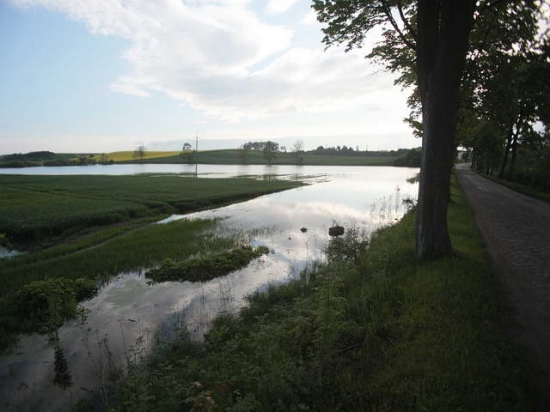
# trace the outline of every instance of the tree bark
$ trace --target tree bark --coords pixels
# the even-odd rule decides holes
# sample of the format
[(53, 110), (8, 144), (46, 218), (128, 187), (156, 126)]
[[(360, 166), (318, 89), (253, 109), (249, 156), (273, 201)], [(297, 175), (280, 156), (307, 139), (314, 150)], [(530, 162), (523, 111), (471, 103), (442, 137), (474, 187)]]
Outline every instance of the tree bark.
[(447, 210), (450, 197), (450, 176), (453, 160), (454, 138), (458, 114), (460, 85), (468, 47), (468, 39), (472, 26), (476, 0), (418, 0), (418, 57), (417, 70), (418, 82), (421, 94), (423, 118), (423, 145), (417, 214), (417, 257), (422, 258), (436, 257), (450, 253), (452, 249), (447, 224)]
[(513, 131), (514, 125), (512, 124), (509, 130), (506, 143), (504, 155), (499, 172), (498, 177), (498, 178), (502, 179), (504, 175), (507, 163), (510, 150), (512, 144), (513, 136)]

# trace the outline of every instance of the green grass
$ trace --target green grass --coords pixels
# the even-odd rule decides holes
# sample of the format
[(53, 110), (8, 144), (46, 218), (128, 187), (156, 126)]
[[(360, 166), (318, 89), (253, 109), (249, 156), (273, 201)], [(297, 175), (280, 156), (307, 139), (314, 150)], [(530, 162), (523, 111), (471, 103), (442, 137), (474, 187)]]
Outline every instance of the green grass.
[(515, 182), (511, 182), (503, 179), (499, 179), (493, 176), (482, 174), (485, 177), (497, 183), (507, 187), (518, 192), (550, 203), (550, 193), (539, 190), (533, 187), (522, 184)]
[(164, 262), (160, 267), (152, 269), (146, 273), (146, 276), (156, 282), (177, 281), (204, 282), (219, 277), (227, 275), (232, 272), (245, 267), (253, 260), (265, 254), (269, 254), (269, 250), (266, 246), (261, 246), (255, 249), (248, 246), (243, 246), (226, 252), (178, 261), (170, 259)]
[[(116, 162), (131, 161), (135, 160), (133, 151), (121, 151), (119, 152), (112, 152), (106, 154), (109, 160), (113, 160)], [(180, 152), (178, 151), (145, 151), (144, 160), (157, 159), (168, 157), (178, 156)], [(95, 157), (99, 159), (100, 154), (96, 154)]]
[[(391, 166), (395, 157), (366, 157), (368, 156), (323, 155), (305, 154), (303, 157), (303, 165), (338, 165), (361, 166)], [(118, 156), (113, 157), (117, 163), (164, 163), (168, 164), (179, 163), (194, 163), (188, 155), (180, 156), (178, 152), (152, 152), (146, 159), (139, 160), (126, 156)], [(233, 164), (242, 165), (243, 161), (241, 153), (235, 149), (221, 150), (199, 151), (197, 161), (201, 164)], [(278, 153), (276, 158), (273, 160), (273, 164), (297, 165), (296, 157), (291, 153)], [(257, 165), (267, 164), (262, 151), (249, 151), (246, 164)]]
[(91, 176), (34, 176), (0, 175), (0, 186), (2, 190), (0, 201), (0, 233), (4, 233), (17, 245), (22, 246), (45, 243), (53, 238), (66, 236), (92, 226), (109, 225), (147, 216), (178, 212), (183, 213), (232, 202), (299, 186), (301, 183), (285, 181), (263, 181), (239, 178), (229, 179), (197, 179), (175, 175)]
[(34, 331), (32, 320), (23, 318), (14, 312), (13, 298), (23, 288), (45, 280), (60, 279), (67, 281), (85, 278), (95, 280), (106, 279), (121, 272), (151, 267), (161, 263), (166, 259), (185, 259), (192, 255), (227, 249), (235, 246), (235, 240), (230, 238), (219, 238), (203, 233), (215, 223), (203, 220), (180, 220), (168, 224), (152, 225), (129, 231), (106, 242), (86, 248), (81, 243), (87, 244), (89, 239), (70, 245), (64, 245), (27, 255), (17, 256), (12, 259), (0, 261), (0, 351), (13, 343), (18, 333), (28, 333)]
[[(331, 261), (318, 272), (310, 273), (283, 286), (253, 295), (249, 306), (237, 317), (220, 317), (202, 345), (183, 339), (145, 365), (133, 365), (111, 400), (110, 411), (148, 410), (302, 411), (525, 411), (531, 407), (517, 350), (509, 344), (500, 331), (499, 324), (509, 321), (498, 302), (497, 283), (471, 212), (455, 180), (448, 220), (456, 254), (436, 261), (416, 262), (414, 248), (414, 216), (410, 213), (399, 223), (376, 234), (365, 252), (352, 259), (333, 248)], [(350, 235), (348, 242), (359, 241)]]

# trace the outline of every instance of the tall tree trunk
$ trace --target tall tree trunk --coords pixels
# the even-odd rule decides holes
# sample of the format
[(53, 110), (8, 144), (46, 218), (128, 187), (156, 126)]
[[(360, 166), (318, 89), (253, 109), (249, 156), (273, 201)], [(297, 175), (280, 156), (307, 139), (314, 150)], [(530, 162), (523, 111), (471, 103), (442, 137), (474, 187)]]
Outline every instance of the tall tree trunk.
[(512, 124), (509, 129), (507, 137), (505, 150), (504, 155), (499, 172), (498, 176), (501, 180), (504, 176), (505, 171), (509, 154), (511, 148), (513, 137), (514, 124)]
[[(468, 39), (472, 26), (476, 0), (418, 0), (418, 23), (419, 31), (417, 72), (422, 101), (423, 123), (423, 149), (422, 153), (417, 215), (417, 256), (421, 258), (426, 257), (436, 257), (450, 253), (452, 249), (447, 224), (447, 210), (450, 197), (450, 175), (453, 161), (454, 139), (458, 113), (460, 84), (465, 62), (468, 45)], [(435, 39), (431, 36), (437, 33)]]

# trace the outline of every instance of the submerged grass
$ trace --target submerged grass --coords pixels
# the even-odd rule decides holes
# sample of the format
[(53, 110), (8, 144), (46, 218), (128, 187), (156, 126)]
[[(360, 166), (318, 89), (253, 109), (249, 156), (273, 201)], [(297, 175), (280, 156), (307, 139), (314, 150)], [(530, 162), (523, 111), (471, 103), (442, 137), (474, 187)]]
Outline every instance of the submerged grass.
[(214, 225), (215, 221), (199, 220), (179, 220), (167, 224), (149, 225), (118, 236), (113, 240), (79, 250), (71, 249), (82, 246), (77, 242), (76, 246), (67, 245), (37, 253), (15, 257), (9, 260), (0, 262), (0, 351), (14, 343), (18, 334), (36, 331), (35, 324), (27, 322), (21, 311), (17, 311), (14, 298), (27, 284), (34, 288), (42, 282), (60, 279), (65, 283), (82, 278), (96, 280), (105, 279), (124, 271), (137, 270), (159, 264), (168, 258), (186, 258), (191, 255), (235, 247), (235, 239), (216, 237), (205, 232)]
[[(375, 233), (368, 249), (352, 259), (340, 258), (335, 247), (331, 259), (319, 272), (309, 273), (281, 287), (272, 287), (251, 297), (249, 306), (238, 316), (219, 317), (201, 345), (186, 339), (176, 342), (170, 349), (143, 365), (135, 365), (114, 393), (108, 411), (182, 411), (456, 411), (522, 411), (530, 408), (517, 351), (503, 338), (498, 326), (504, 313), (498, 303), (496, 280), (469, 208), (462, 193), (454, 181), (449, 217), (450, 230), (455, 250), (454, 255), (435, 261), (416, 262), (414, 250), (414, 215), (408, 214), (400, 223)], [(93, 401), (79, 406), (97, 408)]]

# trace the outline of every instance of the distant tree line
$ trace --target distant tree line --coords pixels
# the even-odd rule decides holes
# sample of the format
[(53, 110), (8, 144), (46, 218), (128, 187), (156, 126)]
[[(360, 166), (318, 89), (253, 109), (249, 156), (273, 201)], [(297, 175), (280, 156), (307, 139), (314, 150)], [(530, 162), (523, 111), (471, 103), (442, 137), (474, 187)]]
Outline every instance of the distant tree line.
[[(419, 148), (415, 148), (408, 150), (406, 150), (404, 154), (402, 154), (393, 161), (393, 166), (402, 167), (420, 167), (422, 151), (420, 147)], [(403, 148), (399, 150), (404, 150)]]
[(108, 158), (108, 156), (104, 153), (98, 156), (91, 154), (88, 155), (84, 154), (73, 155), (69, 154), (58, 154), (48, 151), (41, 151), (22, 154), (9, 154), (0, 157), (0, 167), (5, 168), (16, 168), (42, 166), (76, 166), (102, 164), (114, 164), (113, 160)]
[(550, 192), (550, 81), (550, 43), (549, 30), (540, 37), (537, 24), (538, 6), (530, 4), (507, 5), (504, 1), (501, 13), (508, 13), (503, 17), (495, 16), (506, 20), (506, 24), (496, 25), (490, 33), (474, 40), (482, 51), (475, 63), (471, 62), (467, 67), (456, 143), (467, 149), (474, 169), (485, 174), (535, 187)]
[(410, 149), (385, 150), (371, 151), (365, 150), (361, 151), (357, 145), (355, 149), (351, 146), (342, 145), (344, 146), (328, 147), (319, 146), (314, 150), (304, 152), (308, 154), (327, 155), (337, 155), (354, 156), (377, 157), (396, 157), (401, 156), (407, 153)]

